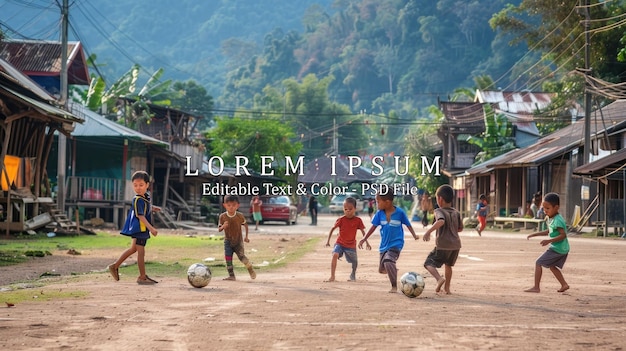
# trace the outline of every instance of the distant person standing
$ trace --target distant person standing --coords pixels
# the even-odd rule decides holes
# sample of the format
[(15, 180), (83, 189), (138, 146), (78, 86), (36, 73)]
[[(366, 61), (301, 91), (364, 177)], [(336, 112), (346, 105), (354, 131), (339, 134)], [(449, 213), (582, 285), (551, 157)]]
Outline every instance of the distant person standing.
[(261, 220), (262, 222), (262, 215), (261, 210), (262, 202), (257, 194), (252, 199), (250, 205), (252, 209), (253, 220), (255, 221), (255, 230), (258, 230), (259, 224)]
[(538, 218), (538, 213), (541, 203), (541, 196), (537, 194), (535, 194), (532, 200), (532, 202), (530, 206), (530, 209), (532, 213), (532, 218)]
[(318, 206), (318, 202), (315, 196), (311, 195), (309, 199), (308, 205), (310, 216), (311, 214), (311, 225), (317, 225)]
[(374, 213), (374, 209), (375, 201), (373, 198), (369, 198), (368, 201), (368, 214), (370, 218), (370, 221), (372, 218)]
[(422, 211), (422, 219), (421, 221), (424, 228), (429, 225), (428, 214), (433, 210), (432, 201), (432, 200), (428, 192), (424, 192), (421, 197), (420, 203), (420, 207)]

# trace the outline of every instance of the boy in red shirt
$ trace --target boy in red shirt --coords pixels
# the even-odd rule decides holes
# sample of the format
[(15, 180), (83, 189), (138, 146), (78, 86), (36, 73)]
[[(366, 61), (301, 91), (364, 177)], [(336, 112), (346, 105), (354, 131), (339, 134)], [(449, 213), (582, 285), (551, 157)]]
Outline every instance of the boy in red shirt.
[[(339, 234), (333, 249), (333, 255), (331, 265), (331, 275), (327, 282), (335, 282), (335, 273), (338, 259), (345, 254), (347, 262), (352, 264), (352, 269), (349, 281), (356, 281), (356, 270), (358, 263), (356, 248), (356, 236), (357, 230), (360, 230), (365, 237), (365, 227), (361, 219), (355, 215), (356, 211), (356, 200), (350, 196), (344, 200), (344, 215), (338, 219), (330, 231), (326, 245), (328, 248), (330, 245), (330, 240), (335, 229), (339, 227)], [(371, 248), (370, 244), (366, 240), (367, 248), (369, 251)]]

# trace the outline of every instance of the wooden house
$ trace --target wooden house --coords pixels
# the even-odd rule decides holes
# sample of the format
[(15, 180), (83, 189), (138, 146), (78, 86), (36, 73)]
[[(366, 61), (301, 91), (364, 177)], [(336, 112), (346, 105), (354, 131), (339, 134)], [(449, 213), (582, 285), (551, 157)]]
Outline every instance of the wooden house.
[[(204, 222), (209, 217), (213, 218), (221, 209), (221, 205), (209, 197), (203, 196), (203, 183), (215, 181), (217, 177), (211, 175), (207, 166), (204, 144), (201, 142), (202, 138), (196, 128), (199, 121), (203, 117), (184, 111), (165, 106), (146, 103), (150, 118), (139, 121), (136, 128), (141, 133), (168, 144), (167, 150), (161, 149), (153, 155), (149, 170), (156, 180), (153, 195), (153, 201), (164, 208), (167, 212), (157, 214), (157, 218), (165, 224), (172, 220), (179, 222), (187, 220), (195, 222)], [(128, 109), (136, 100), (130, 99), (122, 99), (121, 103), (124, 109)], [(169, 213), (173, 219), (164, 218)]]
[[(544, 93), (490, 91), (476, 90), (474, 102), (439, 102), (439, 106), (444, 116), (444, 120), (437, 132), (442, 144), (443, 149), (441, 171), (450, 178), (451, 183), (457, 194), (455, 207), (459, 209), (463, 215), (472, 215), (475, 201), (473, 194), (466, 191), (470, 184), (466, 184), (465, 172), (474, 165), (476, 155), (481, 151), (479, 147), (468, 142), (469, 136), (478, 136), (485, 132), (485, 105), (489, 105), (494, 114), (505, 116), (513, 128), (513, 136), (516, 147), (521, 148), (533, 144), (540, 136), (534, 120), (534, 114), (549, 105), (552, 95)], [(488, 186), (488, 180), (477, 179), (486, 182), (482, 187)]]
[[(10, 63), (40, 86), (58, 99), (60, 91), (61, 69), (61, 57), (62, 47), (60, 42), (54, 41), (28, 40), (2, 40), (0, 43), (0, 58)], [(68, 84), (75, 85), (89, 85), (90, 79), (83, 49), (81, 42), (68, 42), (67, 48), (68, 56), (67, 60), (68, 80)]]
[(0, 132), (0, 139), (2, 146), (0, 157), (2, 188), (0, 202), (4, 211), (0, 227), (8, 236), (9, 231), (23, 231), (36, 229), (52, 221), (49, 209), (54, 206), (46, 165), (55, 133), (62, 133), (69, 136), (77, 124), (82, 123), (82, 119), (58, 107), (55, 103), (55, 99), (19, 70), (0, 58), (0, 118), (2, 125)]
[[(578, 227), (580, 228), (584, 225), (594, 225), (599, 228), (603, 228), (603, 235), (606, 236), (609, 232), (609, 228), (613, 228), (615, 234), (621, 234), (622, 238), (625, 237), (626, 222), (626, 148), (624, 148), (624, 138), (622, 138), (621, 149), (590, 163), (575, 168), (573, 172), (575, 176), (579, 176), (588, 180), (591, 186), (589, 190), (591, 200), (588, 206), (582, 214)], [(595, 191), (596, 197), (591, 196)]]
[[(469, 196), (468, 203), (477, 198), (479, 194), (487, 194), (490, 198), (491, 217), (522, 216), (527, 203), (535, 193), (557, 192), (561, 198), (560, 213), (571, 223), (575, 215), (576, 205), (583, 211), (588, 208), (595, 194), (595, 190), (588, 195), (581, 189), (589, 189), (589, 181), (578, 177), (573, 177), (573, 170), (583, 164), (584, 128), (584, 120), (579, 120), (540, 139), (535, 143), (523, 148), (519, 148), (467, 169), (459, 178)], [(590, 155), (592, 161), (623, 148), (626, 132), (626, 100), (619, 100), (594, 113), (590, 131), (593, 148)]]
[[(70, 104), (72, 112), (83, 119), (84, 123), (77, 126), (68, 139), (67, 153), (68, 167), (65, 189), (65, 205), (67, 212), (75, 221), (99, 218), (121, 228), (131, 201), (134, 195), (130, 181), (132, 173), (138, 170), (150, 171), (150, 165), (158, 155), (167, 152), (168, 143), (155, 139), (111, 121), (79, 104)], [(57, 144), (53, 144), (53, 151), (47, 166), (51, 174), (57, 174)]]

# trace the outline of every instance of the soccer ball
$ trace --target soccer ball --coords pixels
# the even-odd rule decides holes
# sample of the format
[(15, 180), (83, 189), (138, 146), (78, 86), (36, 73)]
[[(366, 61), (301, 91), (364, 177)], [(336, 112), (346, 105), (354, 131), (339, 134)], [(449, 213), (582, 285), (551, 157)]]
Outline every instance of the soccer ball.
[(400, 279), (401, 289), (404, 295), (408, 297), (413, 298), (419, 296), (423, 291), (425, 286), (425, 282), (423, 278), (420, 274), (413, 272), (408, 272), (403, 274)]
[(200, 263), (194, 263), (188, 268), (187, 273), (188, 281), (190, 285), (196, 288), (201, 288), (206, 286), (210, 283), (212, 275), (210, 268)]

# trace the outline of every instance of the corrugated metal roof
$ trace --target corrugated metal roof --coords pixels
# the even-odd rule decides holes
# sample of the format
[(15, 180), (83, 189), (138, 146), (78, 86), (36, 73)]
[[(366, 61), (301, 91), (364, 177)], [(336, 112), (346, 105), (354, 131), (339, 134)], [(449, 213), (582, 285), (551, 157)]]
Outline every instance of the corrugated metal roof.
[(17, 92), (7, 87), (0, 83), (0, 91), (8, 93), (12, 95), (16, 98), (20, 100), (46, 116), (55, 117), (61, 118), (63, 122), (73, 122), (82, 123), (83, 120), (75, 116), (69, 112), (56, 107), (45, 102), (40, 101)]
[(71, 136), (82, 137), (122, 137), (130, 139), (138, 140), (147, 144), (154, 144), (161, 145), (165, 147), (169, 146), (169, 144), (160, 140), (150, 137), (132, 129), (121, 125), (104, 117), (82, 105), (78, 104), (71, 104), (71, 109), (73, 113), (84, 118), (85, 122), (81, 125), (77, 125)]
[(484, 130), (484, 116), (482, 104), (473, 102), (440, 102), (440, 107), (447, 121), (447, 124), (453, 124), (473, 125), (477, 127), (482, 127)]
[(47, 101), (51, 102), (55, 100), (53, 96), (52, 96), (31, 79), (16, 68), (8, 62), (0, 58), (0, 75), (5, 78), (29, 91), (34, 94), (41, 99)]
[[(584, 143), (584, 120), (580, 120), (555, 132), (542, 138), (536, 143), (525, 148), (516, 149), (468, 169), (465, 174), (480, 174), (485, 173), (495, 168), (524, 167), (529, 166), (537, 166), (566, 153), (570, 152)], [(597, 134), (621, 128), (626, 128), (626, 100), (619, 100), (594, 112), (592, 116), (590, 133), (592, 137)]]
[(44, 115), (50, 116), (52, 118), (60, 118), (61, 122), (69, 124), (76, 122), (82, 124), (83, 120), (69, 112), (55, 106), (56, 102), (53, 97), (35, 83), (28, 77), (4, 60), (0, 59), (0, 88), (3, 94), (7, 95), (19, 100), (35, 109)]
[(626, 148), (623, 148), (618, 151), (612, 154), (590, 163), (578, 167), (573, 170), (573, 174), (593, 176), (594, 175), (603, 175), (607, 172), (604, 171), (611, 171), (626, 166)]
[(550, 93), (523, 92), (493, 91), (477, 90), (475, 97), (476, 102), (496, 104), (498, 109), (511, 113), (531, 115), (540, 110), (545, 108), (550, 104), (552, 97), (556, 94)]
[[(0, 42), (0, 58), (5, 60), (10, 63), (19, 70), (30, 76), (59, 76), (61, 71), (61, 54), (62, 48), (60, 42), (27, 40), (5, 40)], [(68, 42), (68, 84), (88, 85), (90, 80), (83, 51), (80, 42)]]

